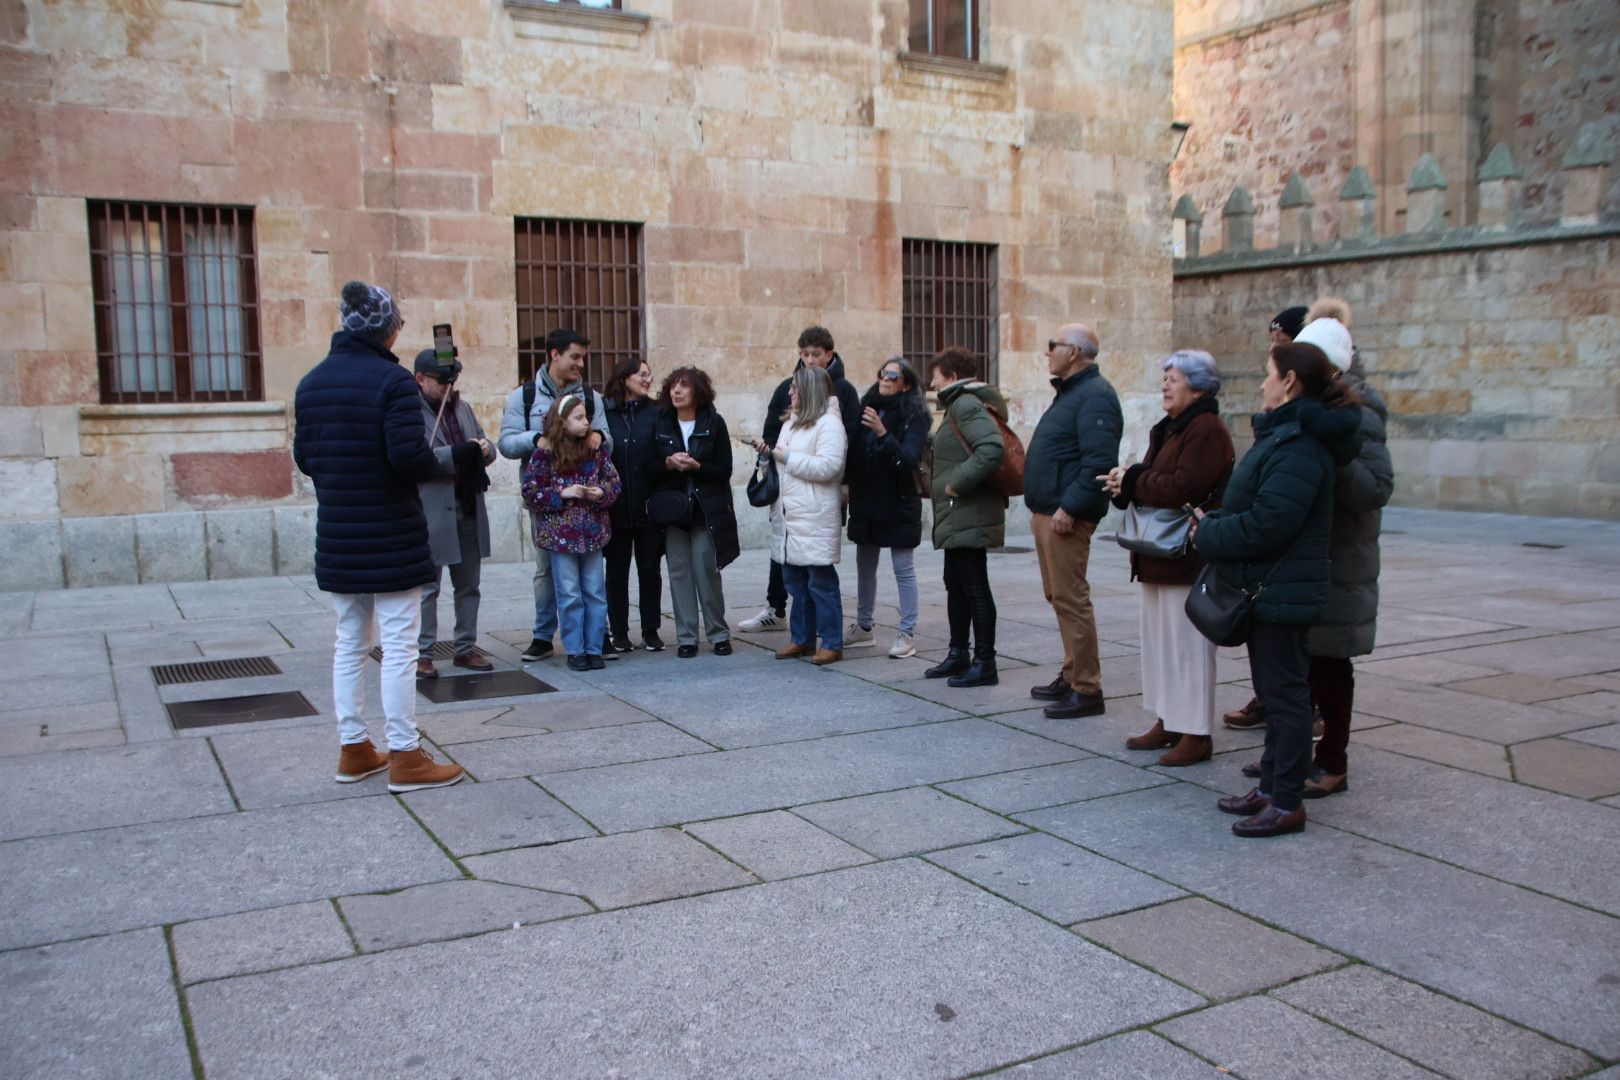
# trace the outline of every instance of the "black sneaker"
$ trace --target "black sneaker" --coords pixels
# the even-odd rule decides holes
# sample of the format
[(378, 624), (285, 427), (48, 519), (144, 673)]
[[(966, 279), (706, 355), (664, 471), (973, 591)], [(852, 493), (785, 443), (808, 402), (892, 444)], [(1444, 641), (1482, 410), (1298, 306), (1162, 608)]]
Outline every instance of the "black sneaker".
[(611, 639), (605, 637), (602, 643), (601, 657), (605, 661), (617, 661), (619, 658), (619, 651), (612, 642)]
[(603, 656), (595, 654), (590, 654), (586, 657), (589, 670), (600, 670), (604, 669), (606, 665)]
[(644, 634), (643, 639), (643, 644), (646, 650), (650, 652), (659, 652), (665, 650), (665, 644), (661, 638), (656, 632)]
[(698, 654), (698, 647), (694, 644), (680, 644), (677, 649), (677, 657), (684, 659), (695, 658)]
[(615, 651), (619, 653), (630, 653), (635, 651), (635, 648), (629, 639), (627, 635), (614, 635), (611, 639), (611, 643)]
[(714, 644), (712, 650), (715, 655), (722, 656), (728, 656), (733, 654), (733, 645), (728, 639)]
[(1052, 702), (1060, 702), (1065, 701), (1075, 692), (1061, 674), (1050, 683), (1031, 688), (1030, 695), (1033, 699)]
[(577, 655), (569, 655), (566, 662), (569, 669), (573, 671), (589, 671), (591, 666), (588, 657), (582, 654)]
[(525, 662), (533, 662), (543, 660), (552, 655), (554, 648), (550, 641), (543, 641), (537, 638), (532, 638), (528, 647), (521, 655), (521, 660)]

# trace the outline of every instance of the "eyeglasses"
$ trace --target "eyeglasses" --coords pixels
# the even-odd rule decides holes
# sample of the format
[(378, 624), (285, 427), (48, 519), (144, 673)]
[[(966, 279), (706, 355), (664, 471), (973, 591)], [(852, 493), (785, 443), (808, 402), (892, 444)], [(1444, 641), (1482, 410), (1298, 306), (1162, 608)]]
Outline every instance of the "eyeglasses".
[(434, 375), (428, 376), (441, 385), (448, 386), (453, 385), (456, 380), (456, 376), (452, 375), (448, 376)]
[(901, 381), (903, 377), (902, 373), (895, 371), (886, 371), (880, 371), (878, 376), (879, 380), (887, 382)]
[(1079, 348), (1071, 343), (1053, 340), (1049, 340), (1048, 345), (1048, 352), (1053, 351), (1060, 347), (1074, 349)]

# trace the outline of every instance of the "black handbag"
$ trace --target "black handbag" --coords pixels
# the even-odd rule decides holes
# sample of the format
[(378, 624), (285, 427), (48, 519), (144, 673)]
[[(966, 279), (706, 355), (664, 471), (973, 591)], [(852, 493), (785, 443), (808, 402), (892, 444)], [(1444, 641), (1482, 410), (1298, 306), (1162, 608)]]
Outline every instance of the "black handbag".
[(648, 521), (657, 526), (685, 528), (689, 527), (693, 518), (692, 506), (694, 497), (692, 482), (689, 478), (684, 490), (661, 490), (654, 493), (647, 499), (646, 510)]
[(773, 505), (780, 496), (780, 485), (776, 462), (770, 450), (758, 454), (755, 467), (746, 485), (746, 493), (749, 504), (754, 507), (764, 508)]
[(1192, 586), (1184, 605), (1186, 616), (1202, 634), (1218, 646), (1233, 646), (1245, 643), (1249, 639), (1253, 618), (1253, 606), (1265, 584), (1263, 580), (1252, 594), (1244, 589), (1226, 584), (1217, 573), (1213, 563), (1205, 563)]

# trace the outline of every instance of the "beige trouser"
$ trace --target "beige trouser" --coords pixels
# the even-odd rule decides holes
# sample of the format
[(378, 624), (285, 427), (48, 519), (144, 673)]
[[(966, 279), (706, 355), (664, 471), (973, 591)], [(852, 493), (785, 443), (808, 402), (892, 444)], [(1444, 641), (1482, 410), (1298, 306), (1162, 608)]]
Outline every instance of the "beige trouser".
[(1043, 593), (1055, 612), (1064, 652), (1062, 678), (1081, 695), (1101, 695), (1101, 673), (1095, 617), (1086, 576), (1092, 537), (1096, 527), (1094, 523), (1076, 521), (1071, 533), (1061, 535), (1054, 530), (1052, 516), (1033, 514), (1032, 527), (1041, 574)]

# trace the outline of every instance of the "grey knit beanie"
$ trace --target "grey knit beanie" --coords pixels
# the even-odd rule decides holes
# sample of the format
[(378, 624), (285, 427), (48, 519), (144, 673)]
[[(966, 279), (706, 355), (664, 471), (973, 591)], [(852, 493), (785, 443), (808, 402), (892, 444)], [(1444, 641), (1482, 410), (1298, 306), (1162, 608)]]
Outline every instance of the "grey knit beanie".
[(340, 305), (341, 322), (344, 329), (355, 332), (390, 332), (404, 323), (392, 297), (384, 288), (359, 281), (349, 281), (342, 289)]

